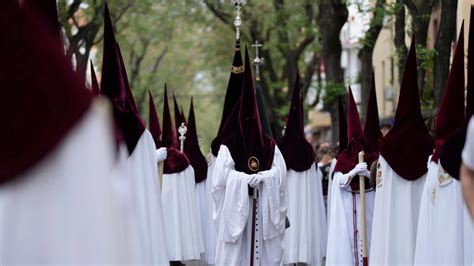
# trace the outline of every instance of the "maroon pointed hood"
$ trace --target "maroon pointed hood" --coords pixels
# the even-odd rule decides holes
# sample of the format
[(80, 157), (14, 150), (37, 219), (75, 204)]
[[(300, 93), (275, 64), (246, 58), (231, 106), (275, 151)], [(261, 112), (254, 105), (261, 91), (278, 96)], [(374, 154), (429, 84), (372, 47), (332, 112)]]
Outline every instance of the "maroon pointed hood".
[(244, 69), (242, 61), (240, 46), (240, 42), (236, 40), (235, 51), (231, 71), (226, 92), (224, 104), (223, 111), (217, 135), (212, 142), (211, 148), (214, 156), (217, 156), (219, 148), (222, 142), (223, 136), (224, 138), (223, 131), (224, 127), (232, 112), (235, 106), (239, 106), (237, 104), (241, 94), (244, 73)]
[(114, 119), (127, 145), (127, 147), (130, 155), (133, 152), (139, 139), (145, 129), (145, 125), (136, 108), (128, 83), (125, 70), (121, 58), (121, 54), (116, 42), (113, 30), (110, 16), (107, 4), (105, 4), (104, 19), (104, 39), (103, 60), (101, 86), (102, 90), (102, 94), (106, 95), (113, 103)]
[(375, 81), (374, 72), (372, 78), (372, 86), (368, 102), (366, 115), (366, 119), (364, 129), (364, 133), (368, 143), (372, 150), (378, 152), (380, 143), (383, 137), (383, 135), (380, 129), (380, 123), (377, 104)]
[(193, 103), (193, 99), (191, 97), (191, 102), (188, 119), (187, 130), (186, 138), (184, 146), (184, 151), (190, 162), (193, 167), (195, 175), (195, 182), (198, 183), (204, 181), (207, 177), (207, 161), (205, 157), (202, 153), (199, 146), (196, 125), (194, 109)]
[(285, 130), (285, 134), (278, 142), (278, 146), (281, 151), (286, 163), (287, 169), (291, 169), (300, 172), (310, 169), (315, 160), (314, 152), (310, 143), (305, 139), (304, 130), (304, 122), (303, 103), (300, 88), (300, 80), (299, 73), (297, 70), (297, 74), (294, 87), (291, 105), (289, 112), (287, 125)]
[[(358, 156), (359, 152), (364, 151), (364, 160), (369, 167), (378, 158), (378, 154), (371, 149), (367, 142), (365, 138), (356, 104), (354, 100), (351, 88), (349, 86), (348, 105), (348, 124), (347, 137), (348, 141), (346, 149), (338, 155), (337, 161), (334, 172), (338, 172), (347, 173), (353, 169), (358, 163)], [(354, 188), (352, 189), (358, 190), (358, 188)]]
[(90, 62), (91, 80), (91, 90), (94, 97), (96, 97), (100, 95), (100, 89), (96, 75), (92, 61)]
[(148, 127), (149, 125), (149, 130), (155, 142), (155, 145), (157, 149), (161, 147), (162, 146), (161, 139), (161, 135), (162, 133), (160, 124), (157, 112), (155, 106), (155, 104), (150, 90), (149, 92), (149, 122)]
[(342, 152), (347, 148), (348, 139), (347, 138), (347, 123), (346, 112), (345, 112), (341, 97), (338, 97), (338, 110), (339, 130), (339, 146), (338, 155)]
[(232, 133), (224, 139), (222, 143), (228, 147), (235, 163), (236, 170), (250, 174), (261, 171), (270, 169), (273, 161), (275, 146), (274, 140), (270, 137), (264, 134), (261, 126), (256, 98), (254, 81), (252, 73), (248, 49), (245, 50), (245, 63), (246, 71), (245, 71), (240, 104), (238, 111), (238, 127), (227, 130)]
[(0, 130), (0, 146), (2, 150), (0, 154), (0, 184), (13, 180), (35, 166), (52, 152), (62, 142), (64, 138), (83, 117), (91, 105), (92, 96), (72, 69), (56, 39), (46, 27), (37, 20), (36, 15), (26, 11), (18, 6), (18, 1), (3, 1), (2, 6), (2, 14), (0, 18), (1, 31), (0, 54), (0, 80), (2, 96), (2, 104), (0, 104), (0, 121), (2, 121), (2, 130)]
[[(462, 161), (461, 154), (464, 147), (466, 136), (468, 122), (474, 113), (474, 40), (474, 8), (472, 5), (471, 7), (468, 46), (468, 55), (467, 66), (468, 70), (467, 81), (467, 93), (466, 98), (465, 119), (461, 128), (460, 128), (454, 133), (447, 137), (442, 147), (439, 159), (440, 163), (447, 173), (459, 181), (459, 171)], [(462, 35), (461, 31), (460, 35)]]
[(412, 181), (417, 179), (424, 175), (427, 171), (427, 161), (433, 150), (433, 141), (423, 120), (421, 113), (420, 101), (417, 83), (417, 70), (415, 44), (414, 37), (407, 57), (403, 79), (401, 85), (399, 99), (393, 128), (389, 132), (382, 140), (380, 147), (380, 153), (385, 159), (393, 170), (401, 177), (407, 180)]
[(163, 147), (167, 147), (168, 154), (166, 159), (164, 163), (164, 173), (169, 174), (178, 173), (185, 170), (189, 165), (189, 161), (187, 157), (184, 153), (180, 152), (177, 137), (176, 129), (172, 124), (168, 100), (166, 83), (165, 85), (164, 95), (163, 118), (162, 145)]
[(168, 99), (167, 88), (166, 84), (165, 83), (164, 95), (163, 116), (163, 120), (162, 145), (165, 147), (171, 147), (178, 148), (177, 137), (177, 133), (172, 123)]
[(464, 27), (462, 23), (460, 33), (453, 57), (453, 61), (440, 106), (437, 113), (436, 124), (435, 151), (432, 157), (432, 161), (437, 162), (439, 158), (442, 148), (444, 142), (447, 137), (463, 126), (465, 120), (464, 95), (464, 34)]
[(61, 41), (61, 30), (58, 17), (58, 13), (56, 0), (24, 0), (24, 8), (30, 12), (34, 12), (34, 17), (39, 18), (42, 22), (43, 27), (49, 31), (50, 33), (56, 40), (59, 44)]

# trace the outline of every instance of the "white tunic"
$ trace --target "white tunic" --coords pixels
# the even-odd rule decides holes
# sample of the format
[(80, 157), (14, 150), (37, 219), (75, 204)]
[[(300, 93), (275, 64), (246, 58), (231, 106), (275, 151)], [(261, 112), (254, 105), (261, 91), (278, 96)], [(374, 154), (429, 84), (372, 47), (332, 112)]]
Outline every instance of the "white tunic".
[(56, 148), (32, 168), (21, 174), (17, 180), (0, 186), (0, 265), (55, 265), (118, 264), (130, 262), (130, 241), (126, 238), (129, 234), (127, 224), (122, 220), (125, 216), (122, 198), (114, 189), (112, 176), (116, 155), (113, 140), (112, 125), (110, 108), (102, 100), (97, 99), (81, 120), (75, 125)]
[(420, 206), (420, 213), (418, 223), (414, 264), (417, 265), (432, 265), (436, 264), (445, 265), (472, 265), (474, 262), (472, 259), (474, 254), (474, 236), (473, 225), (462, 197), (460, 182), (454, 179), (447, 174), (438, 163), (432, 162), (430, 159), (429, 163), (427, 176)]
[(202, 228), (202, 232), (205, 252), (202, 254), (201, 258), (206, 264), (211, 265), (215, 264), (215, 255), (217, 235), (217, 231), (214, 222), (212, 218), (213, 207), (212, 194), (212, 174), (216, 157), (211, 155), (210, 161), (208, 163), (207, 176), (206, 180), (196, 184), (196, 193), (198, 206), (198, 210), (201, 221)]
[(471, 118), (469, 123), (468, 125), (468, 129), (466, 133), (466, 137), (465, 144), (462, 154), (462, 160), (463, 162), (469, 169), (474, 170), (474, 118)]
[(291, 170), (287, 170), (288, 196), (288, 211), (287, 215), (290, 222), (290, 227), (285, 231), (284, 245), (285, 253), (284, 260), (284, 264), (295, 263), (304, 263), (314, 265), (321, 265), (326, 252), (326, 246), (327, 234), (325, 209), (322, 191), (322, 174), (318, 167), (318, 170), (314, 162), (309, 169), (303, 172), (298, 172)]
[(374, 216), (369, 262), (372, 265), (412, 265), (414, 261), (415, 244), (417, 232), (418, 218), (422, 192), (426, 177), (426, 174), (414, 181), (408, 181), (400, 177), (388, 164), (384, 158), (380, 155), (379, 159), (381, 175), (375, 199)]
[[(344, 183), (342, 172), (336, 172), (334, 175), (331, 190), (331, 205), (329, 214), (328, 241), (326, 259), (326, 265), (354, 265), (357, 263), (355, 259), (357, 254), (358, 264), (362, 266), (362, 242), (360, 194), (354, 194), (346, 190), (351, 188), (349, 187), (345, 188), (342, 184)], [(372, 222), (374, 205), (375, 191), (366, 192), (366, 220), (367, 246), (370, 250), (371, 242)], [(355, 248), (354, 233), (356, 231), (357, 244)]]
[(169, 262), (165, 234), (165, 229), (161, 199), (161, 188), (156, 160), (155, 144), (151, 134), (146, 128), (142, 135), (139, 139), (133, 152), (127, 159), (129, 181), (134, 199), (135, 207), (130, 214), (137, 217), (138, 227), (138, 241), (142, 243), (141, 254), (140, 253), (137, 262), (146, 264), (161, 265)]
[[(213, 219), (217, 223), (218, 233), (216, 255), (216, 265), (249, 265), (251, 256), (251, 245), (254, 244), (254, 265), (278, 265), (282, 264), (283, 250), (282, 244), (285, 231), (285, 221), (287, 209), (287, 195), (286, 166), (280, 150), (275, 145), (275, 152), (271, 169), (259, 172), (265, 176), (265, 180), (258, 185), (257, 216), (253, 217), (252, 208), (254, 199), (249, 197), (248, 190), (249, 175), (235, 170), (234, 163), (229, 150), (225, 145), (221, 145), (213, 172), (213, 187), (212, 194), (214, 202)], [(255, 234), (255, 242), (251, 244), (252, 222), (254, 218), (256, 223)]]
[(197, 209), (194, 170), (190, 164), (184, 171), (178, 173), (168, 174), (164, 174), (163, 179), (162, 200), (164, 217), (166, 217), (165, 230), (168, 247), (170, 261), (176, 261), (199, 260), (204, 250), (204, 246), (202, 238), (202, 233)]

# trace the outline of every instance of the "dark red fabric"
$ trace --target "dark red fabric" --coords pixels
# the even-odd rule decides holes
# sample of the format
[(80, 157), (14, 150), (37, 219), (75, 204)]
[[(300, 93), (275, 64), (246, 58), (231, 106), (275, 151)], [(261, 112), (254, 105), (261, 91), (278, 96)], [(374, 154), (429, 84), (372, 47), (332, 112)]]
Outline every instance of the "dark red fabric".
[(346, 112), (345, 112), (341, 97), (338, 97), (338, 110), (339, 130), (339, 144), (338, 155), (346, 149), (348, 144), (347, 133), (347, 123)]
[(107, 96), (113, 102), (114, 119), (116, 124), (120, 130), (121, 134), (127, 145), (127, 146), (130, 155), (133, 152), (139, 139), (145, 129), (145, 124), (137, 110), (129, 87), (123, 62), (121, 59), (121, 54), (116, 42), (112, 26), (109, 10), (107, 4), (105, 4), (104, 19), (104, 37), (103, 60), (101, 86), (102, 90), (101, 93)]
[(0, 184), (13, 180), (33, 167), (57, 147), (74, 126), (79, 122), (91, 104), (92, 96), (70, 66), (68, 61), (64, 56), (62, 47), (40, 19), (36, 15), (26, 11), (18, 6), (18, 1), (3, 1), (2, 6), (2, 15), (0, 15), (1, 34), (0, 49), (0, 82), (1, 90), (0, 119), (2, 126), (0, 133)]
[(191, 99), (191, 103), (189, 112), (186, 138), (184, 146), (184, 152), (188, 158), (190, 162), (193, 167), (195, 175), (195, 182), (199, 183), (203, 181), (207, 178), (207, 161), (205, 157), (202, 153), (199, 146), (197, 131), (196, 127), (196, 123), (194, 110), (193, 99)]
[(24, 0), (24, 8), (30, 12), (34, 12), (34, 16), (42, 20), (41, 27), (49, 31), (51, 36), (56, 39), (57, 42), (62, 44), (61, 39), (61, 30), (58, 17), (58, 13), (56, 0)]
[(285, 130), (285, 134), (278, 142), (278, 146), (281, 151), (286, 163), (287, 169), (291, 169), (300, 172), (310, 169), (315, 160), (315, 155), (311, 144), (305, 139), (304, 128), (304, 121), (303, 102), (300, 89), (300, 79), (298, 71), (297, 74), (293, 92), (292, 100), (289, 112), (287, 125)]
[(383, 137), (383, 135), (380, 129), (380, 123), (378, 111), (377, 102), (375, 82), (375, 78), (372, 72), (372, 87), (369, 96), (366, 115), (366, 119), (364, 129), (364, 133), (367, 141), (372, 150), (378, 152), (380, 143)]
[(471, 6), (469, 33), (468, 48), (467, 73), (467, 92), (466, 99), (465, 120), (463, 126), (445, 140), (443, 147), (440, 154), (440, 162), (445, 171), (455, 179), (459, 180), (459, 171), (462, 160), (461, 154), (464, 147), (466, 136), (468, 122), (474, 113), (474, 51), (474, 40), (474, 21), (473, 17), (474, 11), (474, 7)]
[(410, 181), (416, 180), (422, 176), (427, 172), (427, 162), (428, 158), (432, 153), (434, 143), (422, 118), (418, 88), (417, 83), (417, 70), (415, 44), (414, 36), (405, 66), (405, 70), (401, 86), (399, 99), (393, 127), (383, 139), (380, 145), (380, 153), (385, 159), (393, 170), (401, 177)]
[(246, 48), (245, 57), (245, 71), (239, 110), (238, 111), (238, 127), (232, 124), (226, 123), (226, 128), (222, 131), (230, 133), (223, 140), (222, 144), (228, 147), (235, 164), (235, 170), (249, 174), (256, 173), (249, 168), (248, 163), (251, 157), (257, 158), (259, 162), (259, 171), (267, 170), (271, 168), (273, 160), (275, 147), (275, 143), (273, 139), (263, 133), (261, 126), (256, 99), (255, 88), (248, 51)]
[(93, 64), (92, 65), (92, 61), (90, 62), (91, 80), (91, 90), (94, 97), (99, 96), (100, 94), (100, 88), (97, 79)]
[(464, 95), (464, 24), (462, 24), (458, 40), (453, 57), (453, 61), (439, 109), (438, 110), (436, 120), (436, 146), (431, 161), (438, 162), (442, 147), (439, 143), (444, 141), (447, 137), (463, 126), (465, 120)]
[[(238, 73), (231, 72), (229, 79), (225, 97), (223, 111), (217, 135), (212, 142), (211, 149), (214, 156), (217, 156), (220, 146), (224, 137), (223, 132), (224, 127), (234, 108), (236, 106), (241, 94), (244, 72)], [(240, 42), (236, 41), (234, 56), (233, 60), (232, 67), (235, 68), (243, 67), (240, 48)]]
[[(347, 133), (348, 144), (347, 148), (338, 156), (334, 172), (349, 173), (359, 162), (358, 158), (359, 152), (364, 151), (364, 161), (369, 167), (378, 158), (378, 154), (371, 149), (365, 138), (356, 104), (354, 100), (351, 88), (349, 86), (348, 103), (348, 135)], [(354, 190), (358, 190), (358, 179), (355, 178), (351, 184), (351, 188)]]
[(149, 124), (148, 124), (151, 135), (152, 135), (157, 149), (161, 147), (162, 146), (161, 139), (161, 135), (162, 133), (161, 128), (154, 101), (151, 93), (149, 90)]
[(171, 116), (169, 108), (168, 98), (167, 93), (167, 88), (165, 84), (164, 99), (163, 119), (162, 138), (162, 146), (167, 148), (168, 153), (167, 158), (164, 162), (164, 173), (169, 174), (178, 173), (184, 171), (189, 165), (189, 161), (187, 157), (184, 153), (180, 152), (178, 144), (176, 135), (177, 135), (175, 127), (172, 125)]

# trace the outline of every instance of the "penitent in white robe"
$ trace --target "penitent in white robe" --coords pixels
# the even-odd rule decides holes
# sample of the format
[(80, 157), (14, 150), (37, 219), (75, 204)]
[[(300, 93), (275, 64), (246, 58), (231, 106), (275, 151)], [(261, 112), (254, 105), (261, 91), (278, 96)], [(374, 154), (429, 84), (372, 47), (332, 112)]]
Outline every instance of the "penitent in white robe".
[(113, 139), (111, 112), (109, 106), (101, 99), (96, 99), (85, 115), (70, 131), (56, 148), (32, 168), (23, 173), (14, 181), (0, 186), (0, 265), (79, 265), (118, 264), (130, 262), (130, 253), (129, 228), (123, 219), (126, 215), (121, 204), (124, 198), (114, 190), (112, 174), (116, 157)]
[(201, 259), (203, 261), (208, 265), (212, 265), (215, 264), (215, 255), (217, 235), (217, 231), (214, 222), (212, 218), (213, 207), (212, 194), (212, 174), (216, 158), (211, 153), (208, 163), (207, 176), (206, 180), (196, 184), (196, 194), (198, 207), (198, 211), (201, 223), (202, 228), (202, 232), (205, 252), (202, 254)]
[(136, 253), (137, 259), (137, 263), (144, 264), (161, 265), (169, 263), (165, 234), (165, 229), (161, 198), (161, 188), (156, 160), (155, 144), (152, 135), (146, 128), (139, 139), (135, 148), (126, 161), (128, 171), (129, 183), (134, 200), (134, 209), (130, 211), (130, 215), (136, 216), (136, 221), (138, 228), (138, 239), (140, 250)]
[(165, 229), (166, 238), (168, 247), (170, 261), (178, 261), (199, 260), (204, 250), (204, 246), (202, 238), (202, 234), (199, 217), (197, 209), (195, 181), (194, 176), (194, 170), (190, 164), (186, 169), (179, 173), (167, 174), (163, 174), (163, 183), (162, 196), (163, 212), (166, 218)]
[[(275, 152), (271, 169), (259, 172), (266, 178), (258, 185), (257, 216), (253, 217), (252, 208), (254, 199), (249, 196), (248, 189), (249, 175), (235, 170), (234, 163), (229, 150), (225, 145), (221, 145), (214, 168), (213, 177), (213, 189), (212, 194), (214, 201), (214, 220), (217, 224), (218, 233), (216, 255), (216, 265), (249, 265), (251, 256), (251, 245), (254, 245), (254, 265), (281, 265), (283, 255), (283, 241), (285, 230), (285, 220), (287, 209), (287, 196), (286, 165), (280, 150), (275, 145)], [(251, 244), (252, 226), (253, 219), (255, 219), (255, 242)]]
[[(328, 241), (326, 257), (326, 265), (357, 265), (362, 265), (362, 244), (361, 213), (360, 194), (354, 194), (348, 191), (350, 187), (345, 185), (342, 172), (334, 173), (331, 189), (331, 205), (329, 213), (328, 237)], [(366, 237), (368, 250), (371, 245), (372, 222), (374, 213), (374, 207), (375, 191), (366, 191)], [(354, 218), (354, 209), (356, 216)], [(353, 239), (356, 235), (356, 241)], [(357, 255), (358, 261), (355, 260)]]
[(472, 259), (474, 255), (474, 230), (473, 225), (462, 197), (460, 182), (454, 179), (445, 172), (439, 164), (429, 160), (427, 177), (423, 191), (420, 207), (420, 211), (418, 223), (415, 254), (414, 261), (414, 265), (472, 265), (474, 262)]
[(424, 183), (426, 178), (426, 174), (414, 181), (408, 181), (400, 177), (388, 164), (384, 158), (380, 155), (379, 159), (381, 175), (381, 179), (378, 180), (377, 191), (375, 199), (374, 216), (369, 262), (372, 265), (412, 265), (414, 260), (415, 244), (416, 240), (419, 210)]
[(326, 246), (327, 234), (325, 209), (322, 191), (322, 172), (318, 169), (314, 162), (308, 170), (301, 172), (297, 172), (290, 169), (287, 172), (288, 196), (288, 210), (287, 215), (290, 222), (290, 227), (286, 230), (284, 240), (284, 264), (297, 263), (304, 263), (312, 265), (321, 265), (326, 253)]

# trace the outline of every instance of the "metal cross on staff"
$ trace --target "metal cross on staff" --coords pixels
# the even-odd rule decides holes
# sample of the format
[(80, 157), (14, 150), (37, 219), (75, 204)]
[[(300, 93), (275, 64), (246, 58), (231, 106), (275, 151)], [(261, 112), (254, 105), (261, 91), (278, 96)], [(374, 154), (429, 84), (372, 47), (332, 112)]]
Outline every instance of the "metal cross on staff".
[(263, 65), (264, 61), (264, 58), (259, 57), (259, 48), (263, 45), (259, 43), (257, 39), (253, 45), (252, 43), (252, 47), (255, 47), (255, 57), (252, 61), (252, 62), (256, 67), (256, 80), (260, 80), (260, 66)]

